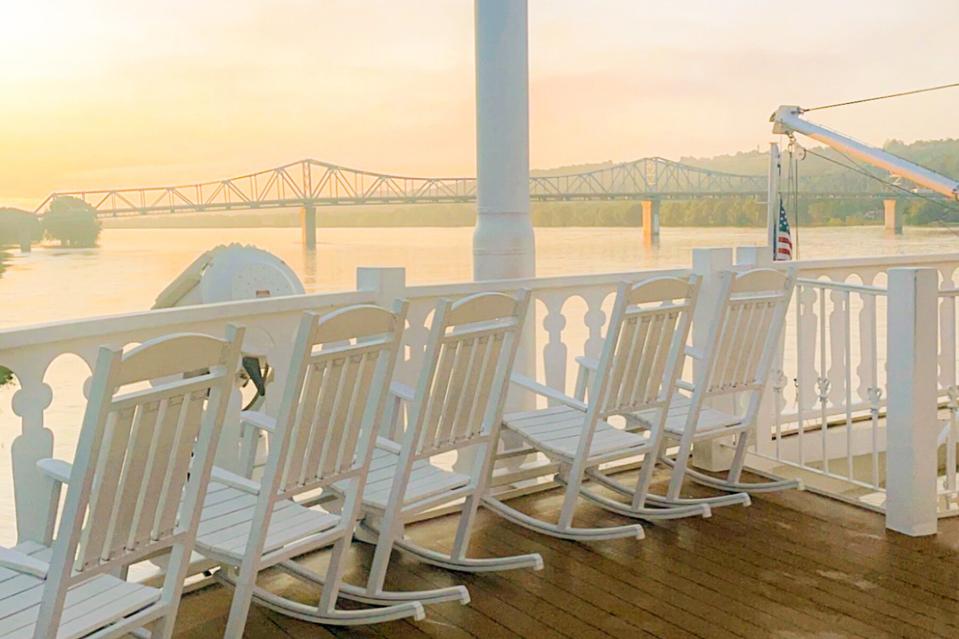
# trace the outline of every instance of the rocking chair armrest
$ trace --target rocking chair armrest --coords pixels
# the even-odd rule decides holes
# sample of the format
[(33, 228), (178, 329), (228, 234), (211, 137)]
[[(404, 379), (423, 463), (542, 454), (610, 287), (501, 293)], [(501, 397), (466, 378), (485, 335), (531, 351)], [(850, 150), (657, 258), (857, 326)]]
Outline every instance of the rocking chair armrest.
[(214, 466), (211, 472), (210, 480), (247, 493), (253, 495), (259, 495), (260, 489), (260, 484), (254, 480), (248, 479), (219, 467)]
[(276, 419), (258, 411), (248, 410), (250, 411), (241, 411), (240, 416), (241, 424), (245, 426), (250, 426), (272, 434), (276, 429)]
[(402, 447), (399, 443), (384, 437), (379, 436), (376, 438), (375, 447), (397, 454), (401, 454)]
[(390, 393), (397, 398), (410, 402), (414, 401), (415, 395), (415, 390), (410, 386), (401, 382), (393, 381), (390, 386)]
[(49, 478), (60, 483), (65, 484), (69, 483), (72, 467), (71, 463), (63, 460), (52, 458), (45, 458), (37, 461), (37, 468), (45, 475)]
[(46, 579), (49, 568), (48, 563), (26, 554), (13, 549), (4, 548), (0, 547), (0, 567), (26, 574), (42, 579)]
[(575, 359), (576, 363), (581, 367), (593, 373), (597, 371), (599, 366), (599, 362), (597, 359), (585, 356), (577, 356)]
[(682, 379), (677, 379), (675, 383), (676, 387), (682, 390), (689, 392), (695, 392), (695, 385)]
[(583, 412), (586, 412), (587, 406), (584, 402), (568, 396), (564, 393), (543, 384), (537, 382), (531, 378), (517, 373), (511, 373), (510, 382), (546, 398)]

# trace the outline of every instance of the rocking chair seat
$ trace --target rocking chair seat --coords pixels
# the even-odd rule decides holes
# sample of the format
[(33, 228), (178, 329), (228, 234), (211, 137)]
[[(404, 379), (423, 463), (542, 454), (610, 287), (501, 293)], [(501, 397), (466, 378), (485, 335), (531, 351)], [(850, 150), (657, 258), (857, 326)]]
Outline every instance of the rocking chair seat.
[[(700, 412), (696, 427), (696, 434), (714, 434), (714, 431), (741, 425), (741, 417), (710, 407), (703, 407)], [(688, 397), (674, 396), (668, 410), (665, 427), (667, 436), (679, 437), (683, 434), (691, 403)], [(659, 409), (649, 409), (629, 415), (630, 421), (638, 422), (641, 428), (650, 429), (657, 423)]]
[[(245, 556), (258, 497), (245, 491), (216, 482), (211, 482), (204, 504), (196, 544), (199, 551), (219, 557), (231, 558), (239, 562)], [(300, 505), (291, 500), (280, 500), (275, 503), (262, 553), (268, 553), (330, 529), (341, 521), (338, 515)]]
[[(557, 406), (543, 409), (507, 414), (504, 418), (504, 425), (510, 430), (518, 434), (536, 448), (548, 454), (566, 459), (573, 459), (576, 455), (586, 416), (584, 412), (568, 406)], [(622, 430), (600, 419), (597, 423), (592, 440), (589, 455), (592, 458), (621, 452), (625, 456), (644, 452), (650, 445), (644, 436)]]
[[(468, 476), (439, 468), (425, 459), (414, 461), (408, 486), (404, 496), (404, 505), (416, 503), (435, 497), (466, 486), (470, 480)], [(374, 450), (367, 481), (363, 495), (363, 506), (379, 510), (385, 510), (399, 459), (399, 453), (377, 446)]]
[[(101, 574), (72, 587), (67, 591), (64, 609), (56, 639), (74, 639), (104, 628), (158, 601), (163, 593), (158, 589), (128, 582), (106, 574)], [(7, 639), (32, 637), (37, 619), (45, 580), (7, 568), (0, 568), (0, 637)], [(51, 553), (49, 548), (36, 544), (29, 544), (29, 549), (22, 545), (15, 548), (29, 557), (46, 561)]]

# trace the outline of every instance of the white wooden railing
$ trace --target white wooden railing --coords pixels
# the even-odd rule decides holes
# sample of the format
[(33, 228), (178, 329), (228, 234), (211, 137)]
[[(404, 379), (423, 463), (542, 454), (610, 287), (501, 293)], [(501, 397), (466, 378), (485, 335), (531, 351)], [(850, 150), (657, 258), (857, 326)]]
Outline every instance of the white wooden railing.
[[(910, 342), (912, 335), (890, 334), (891, 312), (908, 309), (922, 315), (921, 331), (935, 338), (936, 350), (928, 363), (936, 370), (932, 406), (949, 410), (943, 428), (939, 428), (934, 417), (926, 427), (937, 428), (939, 452), (927, 452), (929, 466), (939, 470), (938, 517), (958, 514), (956, 476), (957, 345), (954, 278), (959, 274), (959, 254), (801, 261), (800, 277), (785, 330), (782, 359), (770, 382), (766, 406), (751, 455), (752, 465), (769, 472), (803, 478), (809, 488), (879, 511), (887, 511), (887, 402), (893, 389), (889, 389), (889, 339)], [(926, 268), (934, 275), (940, 290), (938, 308), (914, 309), (915, 299), (892, 299), (888, 284), (889, 269)]]
[[(0, 482), (0, 521), (15, 522), (18, 539), (38, 539), (45, 527), (36, 504), (45, 480), (36, 472), (35, 460), (54, 454), (71, 458), (79, 421), (79, 413), (48, 421), (48, 410), (68, 384), (80, 388), (100, 344), (125, 345), (174, 331), (196, 331), (220, 334), (228, 321), (247, 325), (246, 349), (266, 356), (275, 374), (273, 388), (281, 386), (289, 357), (290, 340), (303, 310), (323, 311), (341, 305), (364, 302), (389, 303), (399, 296), (411, 300), (404, 360), (397, 370), (402, 381), (412, 382), (425, 346), (430, 313), (438, 297), (457, 297), (485, 289), (531, 289), (534, 303), (519, 365), (554, 387), (572, 393), (575, 355), (597, 356), (616, 284), (668, 273), (687, 274), (686, 269), (419, 286), (407, 286), (404, 269), (358, 269), (356, 292), (308, 295), (118, 315), (0, 331), (0, 364), (14, 370), (17, 386), (9, 406), (0, 405), (0, 432), (17, 432), (9, 452), (3, 451), (0, 472), (14, 482)], [(892, 303), (886, 290), (888, 269), (908, 266), (935, 268), (944, 282), (941, 314), (949, 318), (949, 304), (955, 300), (953, 277), (959, 265), (959, 254), (798, 262), (802, 279), (785, 329), (782, 365), (775, 372), (750, 457), (750, 465), (759, 471), (786, 474), (793, 471), (826, 481), (820, 490), (878, 509), (884, 508), (887, 474), (885, 409), (890, 393), (887, 383), (886, 314)], [(502, 486), (549, 476), (555, 470), (547, 463), (520, 450), (502, 456), (496, 483)], [(939, 379), (935, 394), (943, 401), (955, 392), (955, 330), (941, 336)], [(706, 278), (734, 264), (730, 249), (696, 249), (691, 267)], [(50, 366), (60, 358), (78, 356), (87, 368), (73, 380), (50, 379)], [(217, 463), (228, 467), (239, 463), (237, 430), (227, 428)], [(736, 264), (761, 264), (766, 251), (747, 248), (737, 251)], [(12, 542), (12, 534), (0, 529), (0, 542)], [(268, 411), (279, 394), (267, 393)], [(512, 396), (511, 403), (526, 403), (529, 398)], [(236, 411), (241, 401), (238, 393), (233, 405)], [(850, 498), (849, 490), (861, 491)]]

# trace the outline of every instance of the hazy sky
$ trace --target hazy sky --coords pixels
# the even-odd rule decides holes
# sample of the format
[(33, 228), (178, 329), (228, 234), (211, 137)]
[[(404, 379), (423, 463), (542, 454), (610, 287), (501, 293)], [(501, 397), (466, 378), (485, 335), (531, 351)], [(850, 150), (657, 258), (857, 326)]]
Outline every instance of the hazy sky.
[[(52, 189), (155, 184), (217, 178), (310, 157), (361, 168), (419, 175), (470, 175), (474, 174), (473, 0), (86, 0), (0, 0), (0, 204), (34, 205)], [(763, 147), (771, 139), (767, 117), (781, 103), (811, 105), (958, 80), (956, 27), (959, 20), (958, 0), (809, 0), (797, 4), (761, 0), (530, 0), (531, 160), (534, 167), (661, 156), (706, 155)], [(819, 119), (869, 142), (959, 136), (959, 90), (822, 113)]]

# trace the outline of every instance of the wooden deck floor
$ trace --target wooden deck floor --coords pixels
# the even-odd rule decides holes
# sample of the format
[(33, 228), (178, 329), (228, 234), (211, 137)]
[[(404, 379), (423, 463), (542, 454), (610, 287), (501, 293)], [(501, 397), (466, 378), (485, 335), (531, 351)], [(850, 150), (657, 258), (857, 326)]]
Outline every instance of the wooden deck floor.
[[(540, 536), (483, 511), (474, 538), (474, 554), (499, 555), (521, 552), (540, 552), (545, 560), (545, 570), (478, 575), (453, 575), (395, 554), (388, 588), (428, 588), (464, 582), (474, 601), (468, 606), (451, 603), (428, 606), (426, 620), (356, 628), (323, 627), (295, 621), (254, 605), (247, 627), (248, 637), (534, 637), (539, 638), (640, 637), (721, 639), (731, 637), (829, 638), (840, 637), (954, 637), (959, 635), (959, 519), (942, 521), (936, 538), (915, 539), (885, 532), (881, 516), (809, 493), (790, 492), (756, 497), (752, 506), (717, 509), (712, 517), (646, 525), (647, 539), (580, 544)], [(185, 596), (178, 619), (177, 636), (184, 639), (222, 636), (231, 592), (218, 585)], [(419, 541), (434, 540), (437, 547), (449, 539), (455, 519), (443, 518), (411, 527), (410, 534)], [(555, 517), (561, 495), (555, 491), (514, 501), (522, 510)], [(266, 575), (261, 583), (307, 602), (314, 593), (283, 574)], [(621, 522), (621, 518), (584, 504), (576, 522), (587, 525)], [(355, 543), (350, 578), (358, 582), (371, 555), (369, 547)], [(321, 566), (326, 559), (320, 554), (305, 561)]]

